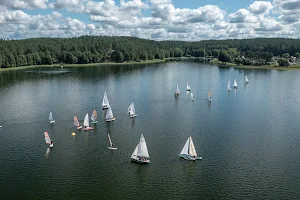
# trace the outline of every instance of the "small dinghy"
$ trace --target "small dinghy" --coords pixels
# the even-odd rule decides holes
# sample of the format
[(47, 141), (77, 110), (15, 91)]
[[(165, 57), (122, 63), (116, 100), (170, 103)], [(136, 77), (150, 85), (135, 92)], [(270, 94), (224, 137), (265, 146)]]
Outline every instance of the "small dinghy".
[(150, 163), (150, 159), (146, 143), (145, 139), (142, 133), (140, 139), (140, 140), (133, 153), (131, 157), (131, 160), (138, 163)]
[(191, 91), (191, 88), (189, 84), (187, 82), (187, 91)]
[(107, 122), (110, 122), (115, 120), (114, 116), (113, 115), (111, 107), (109, 106), (107, 111), (106, 116), (105, 118)]
[(228, 81), (228, 83), (227, 90), (230, 91), (231, 89), (230, 85), (230, 81)]
[(90, 131), (88, 130), (93, 130), (94, 128), (89, 126), (89, 118), (88, 113), (87, 113), (84, 120), (84, 128), (81, 130)]
[(79, 122), (78, 118), (75, 116), (74, 117), (74, 124), (77, 128), (79, 131), (82, 127)]
[(134, 105), (135, 104), (131, 103), (128, 109), (128, 112), (131, 118), (133, 118), (137, 116), (137, 113), (136, 115)]
[(106, 91), (105, 91), (102, 103), (102, 108), (103, 110), (108, 109), (109, 105), (109, 104)]
[(108, 133), (108, 138), (110, 143), (110, 147), (109, 145), (108, 149), (113, 150), (117, 150), (117, 148), (115, 147), (113, 147), (113, 143), (112, 142), (109, 134)]
[(201, 160), (202, 158), (203, 157), (198, 157), (196, 152), (194, 144), (192, 139), (191, 136), (190, 136), (186, 142), (180, 154), (179, 153), (179, 157), (184, 158), (184, 159), (193, 161), (197, 160)]
[(53, 143), (49, 136), (49, 135), (47, 131), (45, 133), (44, 131), (45, 141), (48, 145), (49, 143), (49, 147), (52, 148), (53, 147)]
[(52, 124), (56, 121), (53, 119), (52, 113), (51, 111), (49, 115), (50, 124)]
[(179, 87), (178, 84), (177, 84), (175, 92), (175, 95), (179, 95), (180, 93)]
[(91, 117), (92, 122), (90, 123), (98, 123), (97, 118), (97, 112), (98, 111), (94, 110), (91, 116)]

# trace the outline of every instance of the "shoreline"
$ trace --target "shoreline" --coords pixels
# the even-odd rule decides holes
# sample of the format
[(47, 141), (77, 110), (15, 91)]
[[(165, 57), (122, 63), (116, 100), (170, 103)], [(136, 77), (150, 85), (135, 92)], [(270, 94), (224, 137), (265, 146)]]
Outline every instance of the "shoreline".
[[(132, 61), (119, 63), (113, 62), (94, 63), (82, 64), (63, 64), (63, 67), (69, 68), (72, 67), (86, 67), (97, 66), (102, 67), (100, 66), (121, 65), (135, 65), (150, 64), (163, 63), (169, 61), (174, 61), (187, 60), (194, 59), (194, 57), (174, 57), (170, 58), (166, 58), (162, 60), (157, 59), (155, 60), (149, 60), (137, 62), (138, 61)], [(214, 63), (212, 62), (207, 64), (217, 66), (219, 67), (228, 68), (232, 67), (238, 69), (258, 69), (279, 70), (300, 70), (300, 64), (292, 65), (288, 67), (281, 67), (274, 65), (260, 65), (256, 66), (252, 65), (237, 65), (233, 63)], [(11, 68), (0, 68), (0, 73), (3, 72), (19, 70), (38, 68), (60, 68), (61, 64), (54, 64), (52, 65), (38, 65), (22, 66)]]
[[(124, 62), (120, 63), (110, 62), (96, 63), (78, 64), (63, 64), (63, 67), (69, 68), (72, 67), (83, 67), (100, 66), (119, 65), (134, 65), (147, 64), (151, 64), (162, 63), (171, 60), (176, 60), (176, 58), (165, 58), (167, 59), (159, 60), (148, 60), (139, 62), (135, 61)], [(9, 71), (20, 70), (36, 68), (56, 68), (60, 68), (61, 64), (53, 64), (51, 65), (38, 65), (22, 66), (10, 68), (0, 68), (0, 73), (3, 72)]]

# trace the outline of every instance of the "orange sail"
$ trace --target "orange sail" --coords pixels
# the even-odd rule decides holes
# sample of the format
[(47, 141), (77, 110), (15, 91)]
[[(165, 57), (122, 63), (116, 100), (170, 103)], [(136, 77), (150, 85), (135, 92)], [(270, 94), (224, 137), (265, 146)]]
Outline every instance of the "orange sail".
[(74, 125), (78, 127), (80, 126), (80, 124), (77, 117), (75, 115), (74, 118)]
[(49, 144), (51, 143), (51, 140), (48, 134), (48, 132), (44, 132), (45, 140), (46, 143)]

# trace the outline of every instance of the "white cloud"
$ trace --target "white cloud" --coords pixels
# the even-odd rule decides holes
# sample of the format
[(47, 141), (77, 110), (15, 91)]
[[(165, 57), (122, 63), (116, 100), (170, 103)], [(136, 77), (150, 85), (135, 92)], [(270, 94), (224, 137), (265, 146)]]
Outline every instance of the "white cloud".
[(273, 4), (277, 12), (288, 15), (293, 14), (300, 14), (300, 1), (298, 0), (274, 0)]
[(240, 9), (236, 12), (228, 15), (228, 18), (229, 22), (234, 23), (253, 23), (257, 22), (258, 18), (250, 12), (248, 10), (244, 9)]
[(256, 1), (254, 2), (250, 5), (248, 9), (250, 9), (248, 10), (254, 14), (268, 14), (273, 8), (273, 4), (272, 6), (271, 2), (267, 1)]
[(0, 5), (7, 7), (9, 9), (29, 9), (38, 8), (45, 9), (47, 6), (48, 0), (0, 0)]

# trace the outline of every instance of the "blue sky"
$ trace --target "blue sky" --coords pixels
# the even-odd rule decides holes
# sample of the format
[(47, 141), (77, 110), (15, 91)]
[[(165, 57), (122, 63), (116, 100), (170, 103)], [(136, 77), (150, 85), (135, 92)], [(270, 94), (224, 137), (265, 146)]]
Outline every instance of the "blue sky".
[(88, 35), (131, 36), (157, 40), (181, 40), (192, 41), (212, 39), (224, 39), (266, 37), (280, 37), (299, 38), (300, 26), (300, 0), (273, 0), (271, 1), (227, 0), (118, 0), (11, 0), (0, 0), (0, 24), (1, 28), (0, 37), (5, 38), (54, 37), (73, 37), (83, 35)]

